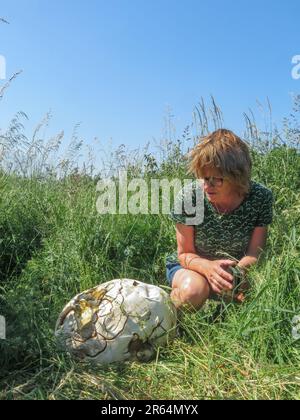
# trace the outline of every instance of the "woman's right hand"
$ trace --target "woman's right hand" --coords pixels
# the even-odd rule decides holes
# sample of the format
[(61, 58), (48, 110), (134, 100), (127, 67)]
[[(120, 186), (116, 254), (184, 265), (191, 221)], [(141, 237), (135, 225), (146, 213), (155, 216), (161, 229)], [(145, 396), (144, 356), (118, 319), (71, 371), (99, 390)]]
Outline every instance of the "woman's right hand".
[(230, 260), (212, 260), (214, 261), (209, 261), (205, 268), (204, 273), (213, 291), (218, 294), (222, 294), (224, 291), (233, 289), (233, 284), (234, 276), (227, 271), (228, 267), (237, 265), (237, 262)]

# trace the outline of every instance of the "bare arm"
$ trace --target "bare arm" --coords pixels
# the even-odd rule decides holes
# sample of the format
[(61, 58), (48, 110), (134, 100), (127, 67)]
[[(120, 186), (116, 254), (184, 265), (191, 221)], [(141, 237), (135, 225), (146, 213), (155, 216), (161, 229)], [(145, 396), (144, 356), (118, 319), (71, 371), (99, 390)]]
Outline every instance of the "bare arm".
[(226, 288), (231, 285), (226, 282), (233, 282), (233, 276), (224, 269), (230, 265), (235, 265), (236, 263), (230, 260), (225, 260), (213, 261), (202, 257), (197, 254), (195, 246), (195, 240), (194, 236), (195, 234), (194, 227), (181, 224), (176, 224), (176, 233), (178, 249), (178, 258), (181, 265), (185, 268), (197, 272), (206, 277), (209, 282), (214, 282), (216, 278)]
[(188, 226), (181, 224), (176, 224), (176, 232), (177, 244), (178, 258), (180, 263), (182, 267), (192, 270), (204, 275), (203, 268), (208, 264), (208, 260), (200, 257), (196, 252), (194, 236), (195, 234), (194, 226)]
[(247, 251), (246, 256), (241, 259), (238, 264), (239, 267), (246, 269), (255, 264), (256, 264), (261, 254), (265, 247), (267, 238), (267, 234), (268, 228), (266, 227), (256, 227), (253, 232)]

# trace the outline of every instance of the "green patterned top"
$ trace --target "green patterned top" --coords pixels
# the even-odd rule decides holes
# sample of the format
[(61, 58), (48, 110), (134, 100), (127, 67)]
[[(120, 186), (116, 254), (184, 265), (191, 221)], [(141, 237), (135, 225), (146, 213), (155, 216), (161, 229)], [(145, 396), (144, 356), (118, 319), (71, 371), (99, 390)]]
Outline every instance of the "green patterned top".
[[(227, 214), (219, 214), (204, 194), (204, 215), (203, 222), (195, 226), (195, 245), (197, 253), (204, 258), (222, 259), (223, 258), (232, 258), (240, 260), (246, 253), (249, 242), (253, 231), (255, 227), (264, 226), (271, 224), (273, 215), (273, 194), (268, 188), (252, 180), (248, 194), (238, 208)], [(194, 214), (187, 214), (182, 206), (182, 214), (176, 214), (173, 206), (169, 216), (174, 222), (189, 225), (188, 221)], [(192, 201), (195, 206), (196, 198), (195, 188), (200, 185), (198, 181), (194, 181), (187, 186), (183, 187), (176, 199), (183, 199), (188, 187), (192, 194)], [(179, 262), (177, 256), (177, 251), (166, 257), (167, 262)]]

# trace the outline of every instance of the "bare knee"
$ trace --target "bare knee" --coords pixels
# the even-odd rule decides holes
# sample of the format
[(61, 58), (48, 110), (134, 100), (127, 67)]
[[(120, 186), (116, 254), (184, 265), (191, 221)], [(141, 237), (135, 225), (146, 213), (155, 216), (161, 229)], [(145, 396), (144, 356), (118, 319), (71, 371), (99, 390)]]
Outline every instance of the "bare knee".
[(202, 302), (203, 297), (207, 295), (209, 295), (209, 288), (206, 280), (202, 279), (196, 283), (193, 279), (187, 279), (187, 281), (183, 283), (181, 290), (182, 293), (185, 301), (193, 304), (198, 305), (198, 302)]
[(189, 270), (180, 270), (175, 274), (173, 282), (173, 290), (171, 296), (175, 304), (178, 308), (184, 305), (194, 309), (200, 309), (208, 298), (210, 294), (209, 286), (207, 280), (201, 275), (193, 271)]

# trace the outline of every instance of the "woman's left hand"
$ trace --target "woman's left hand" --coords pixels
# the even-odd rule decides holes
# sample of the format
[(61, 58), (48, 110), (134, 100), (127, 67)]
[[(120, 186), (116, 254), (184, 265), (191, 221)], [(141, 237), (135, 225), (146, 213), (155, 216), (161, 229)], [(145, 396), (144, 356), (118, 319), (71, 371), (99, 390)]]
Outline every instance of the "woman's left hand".
[(237, 303), (242, 303), (245, 302), (247, 290), (248, 292), (250, 288), (250, 284), (249, 281), (247, 277), (247, 272), (245, 268), (241, 266), (238, 265), (239, 268), (242, 274), (242, 280), (240, 285), (238, 289), (238, 293), (234, 296), (234, 301)]

